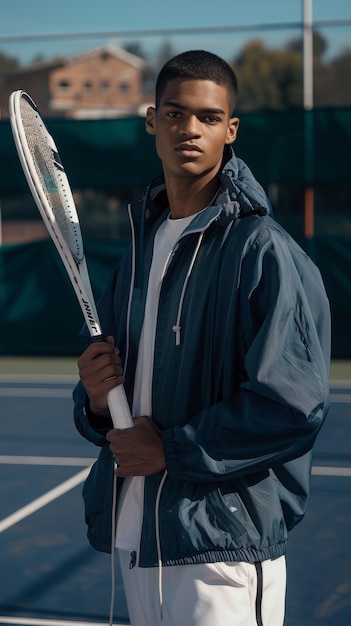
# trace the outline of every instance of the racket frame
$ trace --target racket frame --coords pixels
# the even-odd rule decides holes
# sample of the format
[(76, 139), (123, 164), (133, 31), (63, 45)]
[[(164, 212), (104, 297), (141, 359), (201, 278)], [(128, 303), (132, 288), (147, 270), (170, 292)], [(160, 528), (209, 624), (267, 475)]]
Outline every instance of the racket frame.
[[(22, 168), (34, 200), (54, 244), (60, 256), (76, 295), (92, 340), (99, 341), (104, 339), (95, 303), (84, 253), (79, 224), (79, 220), (69, 182), (64, 170), (55, 142), (45, 125), (34, 102), (24, 90), (17, 90), (11, 94), (9, 102), (10, 120), (13, 136)], [(45, 133), (48, 144), (60, 163), (60, 178), (64, 180), (65, 186), (65, 196), (69, 202), (72, 213), (76, 218), (75, 227), (79, 236), (80, 254), (75, 255), (67, 244), (55, 218), (54, 213), (40, 182), (27, 141), (22, 119), (20, 107), (21, 98), (24, 98), (33, 109)], [(133, 426), (133, 422), (123, 385), (118, 385), (108, 393), (108, 403), (113, 423), (116, 428), (127, 428)]]
[[(78, 261), (71, 251), (65, 240), (57, 223), (54, 214), (46, 196), (42, 189), (32, 158), (21, 119), (20, 100), (23, 96), (33, 108), (37, 115), (48, 138), (52, 144), (51, 148), (55, 148), (57, 154), (59, 154), (54, 141), (41, 118), (36, 105), (26, 92), (19, 90), (11, 93), (9, 106), (10, 112), (10, 119), (15, 143), (24, 174), (38, 209), (64, 265), (75, 292), (91, 337), (95, 340), (102, 339), (103, 335), (96, 308), (82, 244), (82, 259)], [(76, 209), (67, 177), (65, 176), (67, 186), (65, 190), (76, 215)], [(79, 228), (78, 215), (77, 222)]]

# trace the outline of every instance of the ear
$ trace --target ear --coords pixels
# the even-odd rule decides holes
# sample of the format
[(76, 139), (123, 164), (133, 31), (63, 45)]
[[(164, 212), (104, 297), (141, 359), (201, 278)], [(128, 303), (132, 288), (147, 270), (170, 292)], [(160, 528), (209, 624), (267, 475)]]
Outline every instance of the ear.
[(238, 129), (239, 125), (239, 118), (234, 117), (236, 118), (230, 118), (227, 133), (225, 144), (230, 144), (234, 142), (237, 136)]
[(156, 110), (155, 108), (150, 106), (147, 110), (146, 125), (146, 130), (149, 134), (154, 135), (156, 134)]

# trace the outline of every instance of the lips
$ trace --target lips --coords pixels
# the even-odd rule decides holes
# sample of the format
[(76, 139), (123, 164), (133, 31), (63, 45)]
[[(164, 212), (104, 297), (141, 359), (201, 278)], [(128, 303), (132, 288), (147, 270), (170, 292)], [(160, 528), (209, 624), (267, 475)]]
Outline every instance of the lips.
[(198, 156), (203, 152), (200, 147), (196, 145), (188, 143), (181, 143), (183, 144), (179, 144), (176, 148), (176, 152), (180, 154), (185, 157), (190, 158)]

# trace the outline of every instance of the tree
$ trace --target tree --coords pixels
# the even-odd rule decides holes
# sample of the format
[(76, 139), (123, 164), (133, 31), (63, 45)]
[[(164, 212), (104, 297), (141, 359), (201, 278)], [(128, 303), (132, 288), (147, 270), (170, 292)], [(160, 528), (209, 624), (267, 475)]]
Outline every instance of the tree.
[(273, 109), (288, 109), (300, 107), (302, 103), (302, 55), (298, 50), (280, 49), (269, 49), (262, 40), (252, 40), (244, 48), (232, 64), (238, 78), (239, 87), (238, 108), (242, 110)]
[(142, 47), (142, 44), (138, 41), (133, 41), (135, 42), (130, 42), (125, 44), (124, 46), (124, 50), (140, 58), (145, 59), (146, 59), (146, 55)]
[(14, 57), (9, 56), (1, 52), (0, 53), (0, 78), (6, 74), (19, 68), (20, 65), (18, 60)]
[(158, 52), (156, 64), (156, 73), (160, 72), (159, 71), (168, 60), (173, 57), (175, 53), (169, 40), (165, 40), (161, 45)]
[[(318, 31), (313, 31), (313, 53), (314, 59), (321, 59), (325, 53), (328, 47), (328, 42), (324, 36)], [(287, 49), (291, 51), (298, 52), (303, 54), (303, 38), (299, 37), (291, 40), (287, 45)]]
[(154, 89), (158, 74), (164, 63), (170, 59), (174, 54), (171, 44), (168, 40), (163, 42), (158, 50), (155, 62), (145, 67), (143, 74), (143, 89), (145, 94), (149, 95), (150, 101), (154, 101)]
[(351, 100), (351, 85), (350, 78), (351, 56), (351, 48), (346, 48), (328, 64), (319, 63), (315, 63), (314, 70), (314, 104), (316, 107), (321, 106), (350, 106)]

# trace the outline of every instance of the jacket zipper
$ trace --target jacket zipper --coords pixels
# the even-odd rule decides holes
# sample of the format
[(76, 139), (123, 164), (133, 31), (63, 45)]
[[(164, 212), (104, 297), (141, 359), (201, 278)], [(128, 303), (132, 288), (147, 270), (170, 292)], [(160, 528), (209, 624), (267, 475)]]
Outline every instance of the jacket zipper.
[[(180, 320), (182, 305), (188, 281), (199, 249), (205, 232), (210, 225), (218, 216), (218, 215), (209, 222), (205, 228), (197, 231), (195, 230), (182, 233), (173, 247), (168, 256), (161, 275), (161, 279), (159, 284), (158, 297), (160, 294), (162, 283), (180, 240), (185, 236), (192, 233), (198, 232), (200, 233), (197, 245), (190, 264), (183, 288), (179, 305), (177, 321), (177, 326), (172, 328), (176, 332), (177, 340), (177, 346), (180, 341)], [(155, 514), (156, 536), (158, 564), (159, 575), (158, 580), (159, 604), (161, 621), (163, 621), (163, 602), (162, 579), (162, 554), (159, 527), (159, 505), (162, 489), (167, 476), (167, 470), (165, 470), (158, 489), (155, 505)], [(129, 299), (127, 323), (128, 325), (128, 336), (129, 334), (129, 322), (132, 292), (135, 274), (135, 237), (134, 226), (131, 211), (131, 205), (129, 205), (129, 215), (132, 228), (132, 238), (133, 246), (131, 286)], [(138, 557), (137, 553), (134, 549), (131, 554), (129, 569), (133, 569), (137, 565)], [(144, 508), (144, 501), (141, 504), (141, 512)], [(138, 543), (140, 555), (140, 546), (141, 536)]]
[(126, 325), (126, 350), (124, 366), (124, 371), (126, 371), (129, 354), (129, 343), (130, 321), (130, 315), (134, 282), (135, 278), (136, 264), (135, 239), (135, 230), (131, 212), (131, 206), (129, 203), (128, 207), (129, 219), (131, 227), (132, 247), (132, 264), (131, 273), (130, 288), (129, 293), (127, 314)]
[(167, 477), (167, 470), (165, 470), (158, 488), (155, 504), (155, 522), (156, 540), (157, 546), (158, 568), (158, 587), (159, 599), (160, 617), (163, 622), (163, 600), (162, 577), (163, 569), (162, 560), (162, 553), (160, 537), (159, 520), (159, 509), (160, 499), (162, 491), (165, 481)]

